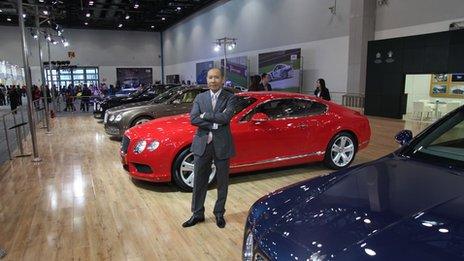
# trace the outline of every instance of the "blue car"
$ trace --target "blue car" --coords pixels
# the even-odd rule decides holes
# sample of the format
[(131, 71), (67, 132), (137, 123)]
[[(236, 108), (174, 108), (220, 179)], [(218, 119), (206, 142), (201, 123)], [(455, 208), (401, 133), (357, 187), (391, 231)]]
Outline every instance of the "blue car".
[(406, 130), (399, 132), (395, 139), (403, 146), (393, 153), (377, 160), (292, 185), (278, 190), (258, 200), (250, 209), (245, 228), (242, 254), (243, 260), (464, 260), (464, 107), (460, 107), (433, 124), (413, 139), (411, 131)]

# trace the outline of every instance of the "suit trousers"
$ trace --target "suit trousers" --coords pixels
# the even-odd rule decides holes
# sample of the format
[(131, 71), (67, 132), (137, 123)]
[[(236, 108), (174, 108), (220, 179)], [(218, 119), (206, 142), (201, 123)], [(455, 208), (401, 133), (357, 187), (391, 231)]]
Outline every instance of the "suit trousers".
[(204, 204), (207, 192), (209, 176), (212, 170), (212, 166), (213, 160), (216, 167), (217, 195), (217, 198), (213, 212), (215, 216), (223, 216), (225, 212), (225, 205), (228, 191), (229, 175), (229, 167), (230, 159), (218, 159), (215, 154), (214, 149), (213, 142), (212, 142), (206, 145), (205, 153), (202, 156), (194, 155), (194, 180), (192, 200), (192, 208), (193, 216), (204, 217)]

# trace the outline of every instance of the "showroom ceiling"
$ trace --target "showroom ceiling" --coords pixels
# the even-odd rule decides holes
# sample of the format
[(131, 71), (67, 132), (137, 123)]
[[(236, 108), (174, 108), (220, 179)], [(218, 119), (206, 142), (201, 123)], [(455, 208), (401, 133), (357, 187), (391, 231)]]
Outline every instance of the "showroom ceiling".
[[(37, 4), (40, 8), (42, 17), (49, 16), (55, 23), (65, 28), (109, 29), (147, 31), (162, 31), (166, 29), (190, 15), (219, 0), (92, 0), (22, 0), (26, 4)], [(0, 2), (0, 25), (17, 25), (18, 21), (16, 6), (17, 0), (5, 0)], [(33, 16), (34, 12), (33, 6), (24, 5), (24, 9), (26, 13), (26, 26), (33, 26), (34, 20)]]

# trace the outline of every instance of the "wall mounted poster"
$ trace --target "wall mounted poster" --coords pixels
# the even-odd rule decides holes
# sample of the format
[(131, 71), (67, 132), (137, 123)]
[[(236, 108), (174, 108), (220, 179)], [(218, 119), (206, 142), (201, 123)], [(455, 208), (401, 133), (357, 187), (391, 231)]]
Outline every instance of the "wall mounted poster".
[(451, 74), (432, 74), (430, 86), (430, 96), (433, 97), (456, 98), (464, 98), (464, 73), (455, 73)]
[(301, 50), (299, 47), (298, 49), (294, 49), (272, 52), (259, 54), (258, 61), (259, 66), (258, 70), (260, 74), (266, 73), (270, 76), (271, 85), (273, 90), (282, 91), (298, 92), (300, 90), (301, 80)]
[(119, 85), (123, 88), (137, 88), (141, 84), (145, 86), (153, 84), (153, 77), (152, 68), (117, 68), (117, 85)]
[[(230, 84), (232, 86), (239, 87), (248, 88), (248, 60), (246, 56), (241, 57), (228, 58), (227, 61), (227, 75), (226, 84)], [(224, 66), (224, 59), (221, 59), (221, 68), (225, 67)]]
[(206, 79), (208, 70), (214, 67), (214, 62), (212, 61), (205, 61), (207, 62), (196, 63), (196, 80), (197, 84), (205, 84), (207, 83)]

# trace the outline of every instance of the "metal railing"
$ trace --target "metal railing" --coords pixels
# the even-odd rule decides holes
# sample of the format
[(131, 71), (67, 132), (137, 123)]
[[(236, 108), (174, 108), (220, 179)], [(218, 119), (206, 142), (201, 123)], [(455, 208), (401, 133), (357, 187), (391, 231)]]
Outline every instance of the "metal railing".
[(349, 93), (342, 96), (342, 103), (344, 106), (358, 108), (364, 108), (364, 104), (365, 98), (364, 94), (349, 94)]
[[(15, 109), (1, 115), (0, 116), (2, 123), (3, 131), (3, 135), (0, 135), (0, 151), (1, 155), (8, 155), (8, 159), (12, 160), (16, 157), (24, 157), (31, 156), (31, 153), (26, 153), (24, 148), (30, 134), (30, 130), (27, 126), (29, 123), (26, 116), (27, 104), (19, 106)], [(45, 108), (44, 97), (33, 101), (33, 115), (36, 126), (40, 126), (40, 128), (47, 128), (45, 121)], [(18, 154), (13, 156), (13, 152), (18, 148)], [(0, 163), (7, 159), (0, 156)], [(2, 143), (6, 143), (4, 147)]]

